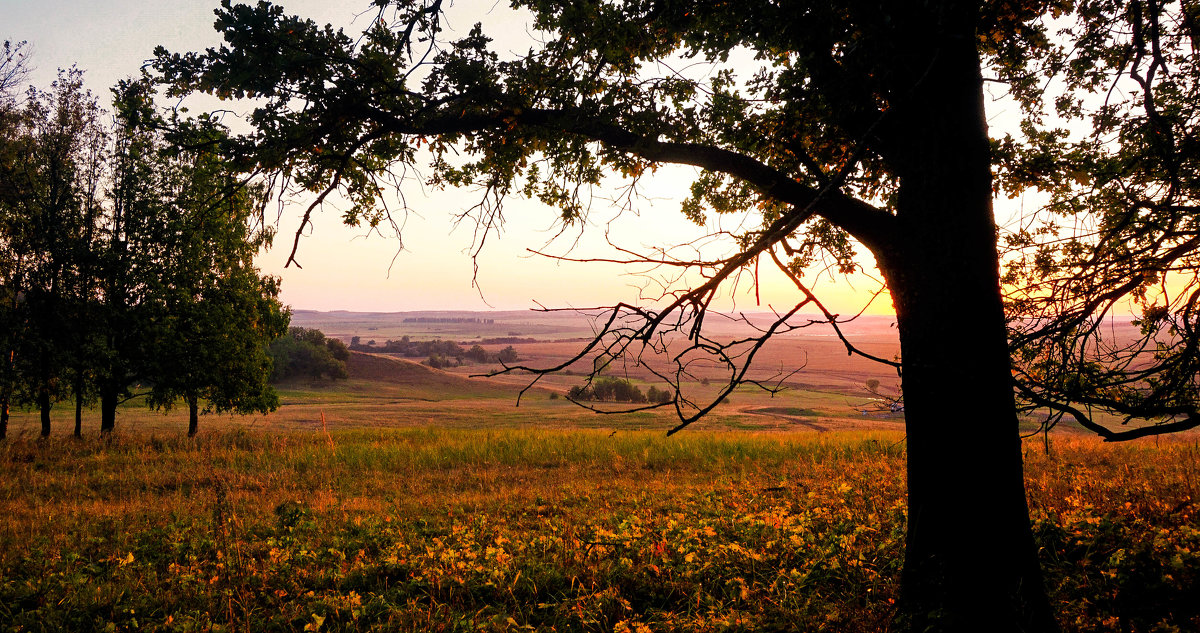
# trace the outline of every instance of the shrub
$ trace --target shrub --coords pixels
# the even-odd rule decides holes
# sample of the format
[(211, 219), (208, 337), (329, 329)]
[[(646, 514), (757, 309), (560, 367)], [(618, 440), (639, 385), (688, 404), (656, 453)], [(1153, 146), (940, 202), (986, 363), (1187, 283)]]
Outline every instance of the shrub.
[(572, 388), (568, 393), (569, 397), (576, 400), (589, 400), (623, 402), (638, 404), (647, 403), (647, 397), (638, 387), (632, 384), (629, 380), (609, 377), (601, 377), (593, 382), (592, 386), (588, 388), (577, 386)]
[(335, 356), (334, 348), (345, 350), (345, 346), (338, 339), (326, 339), (321, 330), (298, 327), (291, 327), (287, 333), (269, 344), (269, 350), (273, 363), (272, 382), (298, 376), (316, 378), (344, 379), (348, 376), (344, 360), (350, 355), (345, 351), (345, 358), (340, 359)]
[(661, 404), (669, 402), (674, 398), (674, 394), (669, 389), (661, 390), (654, 386), (650, 386), (646, 393), (646, 400), (651, 403), (656, 404)]
[(497, 358), (502, 364), (511, 364), (517, 362), (519, 359), (517, 352), (511, 345), (509, 345), (498, 353)]

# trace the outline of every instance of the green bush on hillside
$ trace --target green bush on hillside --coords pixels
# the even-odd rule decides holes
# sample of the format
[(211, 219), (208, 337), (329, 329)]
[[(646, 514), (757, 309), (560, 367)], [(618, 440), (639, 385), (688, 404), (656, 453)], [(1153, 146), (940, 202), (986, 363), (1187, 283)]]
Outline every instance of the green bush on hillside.
[(674, 395), (668, 390), (660, 390), (652, 386), (647, 393), (643, 393), (639, 388), (626, 379), (607, 377), (599, 377), (589, 386), (580, 386), (572, 387), (568, 392), (568, 398), (579, 401), (601, 401), (624, 402), (636, 404), (652, 403), (656, 404), (670, 401)]
[(291, 327), (285, 335), (278, 338), (270, 344), (269, 349), (273, 362), (272, 383), (296, 377), (305, 377), (316, 379), (326, 377), (332, 380), (348, 378), (346, 363), (349, 357), (349, 351), (343, 342), (338, 339), (327, 339), (320, 330), (313, 328)]

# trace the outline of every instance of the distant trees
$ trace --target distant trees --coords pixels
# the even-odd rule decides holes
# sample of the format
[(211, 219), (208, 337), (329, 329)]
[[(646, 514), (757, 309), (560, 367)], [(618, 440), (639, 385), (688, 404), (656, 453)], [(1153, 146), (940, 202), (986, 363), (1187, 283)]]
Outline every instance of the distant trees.
[(479, 344), (475, 344), (465, 353), (465, 357), (473, 362), (482, 364), (491, 363), (511, 364), (517, 362), (519, 358), (518, 354), (514, 347), (510, 345), (507, 346), (499, 352), (494, 353), (488, 351)]
[(298, 377), (316, 379), (327, 378), (331, 380), (344, 379), (348, 377), (345, 361), (349, 359), (349, 349), (338, 339), (327, 339), (320, 330), (312, 328), (289, 327), (286, 334), (270, 342), (269, 352), (273, 362), (274, 371), (271, 375), (271, 381), (276, 382)]
[(599, 377), (586, 386), (574, 386), (568, 392), (568, 398), (577, 401), (593, 401), (626, 402), (634, 404), (661, 404), (671, 401), (675, 395), (669, 390), (660, 390), (654, 386), (649, 387), (646, 393), (627, 379), (611, 377)]
[[(75, 400), (75, 435), (81, 435), (84, 405), (99, 399), (102, 432), (114, 430), (118, 404), (134, 396), (130, 386), (145, 383), (150, 405), (167, 408), (182, 398), (191, 410), (190, 433), (195, 433), (202, 400), (206, 411), (269, 411), (278, 401), (266, 383), (271, 367), (265, 344), (285, 330), (288, 318), (277, 300), (278, 281), (259, 275), (252, 258), (270, 239), (270, 232), (251, 230), (249, 222), (261, 193), (247, 186), (216, 150), (226, 131), (208, 117), (175, 126), (170, 139), (163, 131), (168, 123), (152, 104), (145, 81), (126, 81), (116, 88), (113, 124), (83, 85), (80, 71), (62, 71), (48, 90), (30, 89), (19, 104), (9, 86), (0, 86), (0, 292), (3, 358), (0, 368), (0, 436), (6, 435), (10, 404), (32, 405), (40, 411), (42, 436), (49, 435), (51, 406), (70, 396)], [(8, 45), (0, 62), (0, 78), (13, 52)]]
[(465, 357), (466, 353), (459, 344), (449, 341), (444, 341), (437, 339), (426, 341), (413, 341), (406, 335), (397, 340), (388, 340), (382, 345), (376, 345), (372, 342), (365, 346), (352, 342), (350, 349), (356, 351), (368, 351), (378, 353), (398, 354), (408, 357), (418, 357), (439, 356), (456, 359), (460, 361)]
[(475, 344), (466, 352), (465, 357), (474, 362), (479, 363), (487, 363), (491, 357), (491, 353), (489, 352), (479, 344)]
[[(490, 352), (480, 344), (476, 343), (466, 350), (458, 343), (438, 339), (422, 341), (412, 341), (409, 336), (403, 336), (397, 340), (388, 340), (382, 345), (377, 345), (375, 341), (368, 341), (367, 345), (360, 344), (360, 337), (352, 337), (349, 350), (400, 355), (410, 358), (426, 358), (425, 363), (434, 368), (440, 368), (463, 365), (464, 361), (480, 364), (497, 363), (508, 365), (515, 363), (520, 359), (514, 346), (509, 345), (498, 352)], [(506, 339), (485, 339), (484, 343), (498, 343)], [(532, 342), (533, 339), (514, 339), (514, 342)]]
[(501, 363), (507, 365), (517, 362), (519, 359), (518, 355), (515, 349), (510, 345), (501, 350), (496, 356), (497, 360)]

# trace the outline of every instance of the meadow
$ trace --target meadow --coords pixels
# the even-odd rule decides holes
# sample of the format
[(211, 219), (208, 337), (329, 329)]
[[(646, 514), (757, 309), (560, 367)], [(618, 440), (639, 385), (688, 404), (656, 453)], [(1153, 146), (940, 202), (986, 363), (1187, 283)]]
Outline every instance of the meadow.
[[(661, 432), (534, 429), (415, 428), (315, 431), (207, 430), (191, 441), (178, 433), (119, 434), (109, 440), (17, 439), (0, 445), (0, 628), (12, 631), (71, 630), (573, 631), (886, 630), (896, 596), (904, 530), (904, 439), (898, 433), (818, 433), (699, 431), (666, 437)], [(1189, 631), (1200, 627), (1200, 538), (1194, 507), (1200, 451), (1193, 439), (1108, 447), (1083, 438), (1052, 436), (1048, 455), (1039, 441), (1026, 447), (1030, 501), (1050, 593), (1069, 631)]]
[[(871, 372), (836, 357), (833, 350), (808, 355), (810, 370), (774, 398), (746, 388), (689, 430), (667, 437), (668, 412), (599, 416), (556, 397), (580, 376), (552, 376), (515, 402), (529, 375), (472, 380), (478, 368), (437, 371), (410, 361), (353, 354), (348, 381), (283, 384), (280, 411), (255, 418), (203, 416), (198, 437), (185, 438), (186, 413), (123, 407), (113, 436), (70, 438), (70, 411), (55, 409), (54, 434), (39, 441), (35, 415), (18, 412), (0, 449), (0, 631), (652, 631), (886, 631), (895, 609), (906, 525), (903, 414), (862, 413), (861, 379)], [(1064, 429), (1026, 440), (1027, 488), (1048, 589), (1066, 631), (1200, 631), (1200, 533), (1194, 503), (1200, 478), (1200, 443), (1194, 434), (1114, 445)], [(350, 314), (339, 317), (355, 327), (454, 329), (461, 324), (394, 324)], [(539, 341), (520, 348), (524, 358), (551, 361), (569, 342)], [(820, 349), (814, 337), (788, 342), (792, 351)], [(499, 319), (489, 326), (505, 334), (528, 329)], [(543, 323), (547, 338), (565, 332)]]

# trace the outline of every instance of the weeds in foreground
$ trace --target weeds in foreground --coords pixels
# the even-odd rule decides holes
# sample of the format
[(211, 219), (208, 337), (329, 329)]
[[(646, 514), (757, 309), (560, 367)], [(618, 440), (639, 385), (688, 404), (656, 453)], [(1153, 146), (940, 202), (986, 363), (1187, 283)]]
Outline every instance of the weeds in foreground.
[[(12, 630), (295, 630), (566, 631), (885, 630), (893, 610), (905, 528), (902, 437), (885, 435), (683, 434), (623, 433), (419, 430), (334, 433), (332, 445), (323, 435), (215, 433), (196, 438), (123, 437), (109, 444), (14, 442), (0, 447), (0, 627)], [(1050, 589), (1069, 631), (1168, 631), (1200, 628), (1200, 539), (1192, 504), (1200, 451), (1186, 443), (1116, 447), (1059, 439), (1051, 456), (1028, 451), (1030, 499)]]

